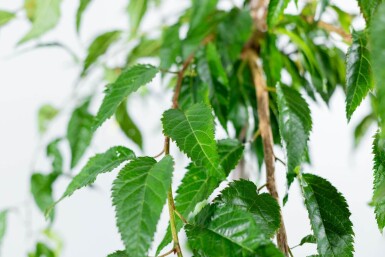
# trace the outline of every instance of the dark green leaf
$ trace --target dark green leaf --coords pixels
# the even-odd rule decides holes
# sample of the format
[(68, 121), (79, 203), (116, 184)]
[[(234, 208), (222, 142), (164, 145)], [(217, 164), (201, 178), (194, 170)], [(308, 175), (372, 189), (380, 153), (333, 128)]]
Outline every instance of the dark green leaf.
[(204, 208), (195, 218), (195, 222), (185, 226), (188, 239), (192, 250), (200, 256), (250, 256), (263, 257), (268, 256), (281, 257), (284, 255), (268, 240), (266, 240), (254, 220), (251, 214), (232, 206), (223, 206), (211, 205)]
[(274, 27), (279, 21), (285, 10), (287, 6), (290, 1), (288, 0), (272, 0), (269, 2), (268, 9), (267, 20), (267, 24), (270, 29)]
[(130, 0), (127, 9), (129, 15), (130, 23), (130, 27), (131, 37), (134, 37), (136, 34), (141, 22), (144, 15), (145, 14), (148, 7), (148, 0), (135, 1)]
[(61, 142), (61, 138), (53, 140), (51, 143), (50, 142), (47, 146), (47, 150), (46, 148), (47, 155), (52, 161), (52, 172), (55, 173), (62, 173), (63, 171), (63, 158), (59, 148), (59, 143)]
[(126, 102), (124, 102), (120, 104), (115, 113), (115, 117), (121, 129), (128, 138), (130, 139), (142, 149), (143, 147), (142, 137), (141, 133), (139, 129), (129, 115), (128, 110), (127, 112)]
[(371, 65), (369, 61), (369, 51), (367, 48), (367, 44), (366, 33), (363, 31), (353, 31), (353, 41), (348, 51), (346, 61), (346, 85), (347, 89), (346, 106), (346, 112), (348, 120), (349, 120), (356, 109), (368, 93), (372, 86)]
[(224, 173), (219, 164), (219, 157), (214, 136), (214, 119), (210, 107), (202, 103), (198, 103), (193, 105), (184, 112), (177, 109), (170, 109), (163, 114), (162, 121), (164, 134), (174, 140), (180, 149), (187, 154), (196, 165), (204, 167), (209, 171), (210, 175), (220, 178), (224, 178)]
[(181, 55), (181, 42), (179, 36), (179, 34), (180, 24), (178, 23), (174, 25), (166, 28), (163, 32), (162, 39), (163, 40), (159, 55), (160, 55), (160, 68), (164, 70), (168, 70), (176, 61), (176, 58)]
[(82, 16), (84, 12), (87, 8), (91, 2), (91, 0), (80, 0), (79, 6), (77, 10), (76, 17), (76, 30), (79, 34), (81, 22), (82, 20)]
[(14, 13), (2, 10), (0, 10), (0, 27), (6, 24), (16, 17), (16, 15)]
[(7, 219), (8, 211), (6, 210), (4, 210), (0, 212), (0, 247), (1, 247), (3, 239), (5, 235), (7, 227)]
[(374, 81), (378, 105), (377, 108), (377, 113), (379, 120), (379, 124), (381, 129), (382, 137), (385, 137), (385, 88), (384, 84), (385, 78), (385, 69), (384, 71), (385, 63), (385, 37), (382, 35), (385, 35), (385, 26), (382, 25), (385, 24), (385, 1), (379, 7), (376, 13), (373, 18), (373, 22), (371, 23), (370, 30), (369, 44), (371, 52), (371, 60), (373, 72)]
[(86, 75), (87, 72), (92, 65), (97, 61), (100, 56), (104, 54), (108, 50), (111, 45), (119, 39), (121, 35), (121, 31), (119, 31), (115, 30), (115, 31), (106, 32), (96, 37), (93, 41), (88, 48), (88, 52), (86, 57), (84, 61), (84, 64), (82, 72), (82, 76)]
[(239, 142), (238, 140), (234, 139), (224, 139), (218, 141), (218, 152), (220, 159), (220, 163), (224, 170), (226, 174), (227, 175), (236, 167), (243, 155), (244, 149), (244, 145)]
[(368, 25), (369, 23), (370, 25), (371, 19), (372, 17), (378, 8), (378, 5), (383, 1), (381, 0), (358, 0), (358, 3), (362, 13)]
[(135, 158), (135, 154), (129, 149), (122, 146), (116, 146), (111, 148), (104, 153), (98, 154), (90, 158), (84, 168), (74, 177), (61, 198), (68, 197), (70, 196), (77, 190), (90, 185), (94, 183), (98, 175), (105, 173), (110, 172), (124, 162), (128, 160)]
[(117, 252), (108, 255), (107, 257), (127, 257), (130, 255), (127, 255), (125, 251), (115, 251)]
[(276, 200), (268, 193), (258, 194), (256, 185), (250, 181), (242, 180), (231, 182), (228, 187), (224, 189), (214, 202), (221, 205), (232, 206), (239, 208), (247, 212), (252, 214), (260, 232), (268, 239), (272, 237), (278, 229), (280, 225), (280, 208)]
[(33, 20), (32, 27), (29, 31), (17, 44), (21, 44), (26, 42), (32, 39), (39, 37), (56, 26), (59, 20), (61, 14), (60, 9), (61, 0), (36, 0), (36, 8), (34, 11), (34, 16)]
[(374, 163), (373, 167), (374, 173), (373, 191), (374, 198), (375, 198), (376, 194), (378, 199), (374, 199), (373, 198), (374, 202), (376, 218), (379, 229), (382, 231), (385, 226), (385, 196), (379, 197), (377, 196), (381, 195), (381, 191), (383, 191), (383, 187), (385, 182), (385, 139), (382, 138), (378, 132), (375, 136), (373, 144), (373, 153), (374, 157), (373, 161)]
[(303, 238), (301, 239), (303, 240), (301, 240), (299, 245), (301, 246), (307, 243), (309, 243), (313, 244), (317, 243), (317, 240), (315, 236), (311, 234), (309, 235), (308, 235)]
[(171, 185), (171, 181), (173, 169), (173, 161), (171, 156), (167, 155), (162, 160), (157, 163), (153, 158), (147, 157), (137, 158), (123, 168), (114, 182), (112, 193), (113, 203), (115, 207), (117, 224), (123, 241), (126, 248), (126, 253), (132, 256), (146, 256), (153, 238), (162, 209), (166, 201), (167, 193)]
[[(59, 175), (54, 173), (48, 174), (34, 173), (31, 177), (31, 192), (34, 198), (36, 204), (42, 212), (44, 214), (46, 210), (52, 206), (54, 202), (52, 194), (52, 188), (53, 184)], [(54, 211), (51, 211), (49, 217), (51, 221), (52, 221), (54, 217)]]
[(74, 110), (68, 124), (67, 131), (67, 138), (69, 142), (70, 146), (71, 154), (71, 169), (75, 167), (87, 149), (90, 144), (92, 139), (93, 133), (92, 125), (94, 118), (88, 111), (89, 101), (86, 101), (84, 104)]
[(345, 198), (328, 181), (320, 177), (310, 174), (303, 174), (300, 179), (300, 182), (305, 200), (305, 204), (308, 211), (312, 229), (316, 238), (318, 253), (322, 256), (331, 256), (335, 257), (346, 256), (346, 257), (353, 256), (353, 237), (354, 233), (352, 229), (352, 224), (349, 218), (351, 214), (348, 208)]
[(142, 86), (152, 81), (159, 70), (153, 66), (149, 65), (136, 65), (122, 72), (122, 73), (115, 82), (108, 86), (105, 92), (105, 96), (97, 114), (94, 126), (95, 129), (101, 125), (106, 120), (114, 114), (119, 105), (123, 102), (126, 97), (137, 90)]
[(179, 97), (178, 103), (181, 110), (187, 110), (191, 106), (196, 103), (204, 103), (208, 105), (210, 104), (209, 93), (209, 86), (205, 83), (203, 83), (199, 76), (185, 76), (182, 82), (181, 91)]
[(54, 107), (50, 105), (47, 104), (40, 107), (38, 113), (38, 125), (39, 133), (43, 134), (47, 129), (50, 122), (51, 121), (55, 118), (59, 111)]
[(282, 85), (278, 85), (277, 89), (279, 116), (279, 127), (281, 136), (284, 143), (284, 147), (286, 151), (287, 159), (288, 184), (290, 185), (296, 175), (298, 167), (300, 167), (302, 161), (305, 155), (307, 147), (307, 142), (312, 125), (311, 114), (308, 105), (299, 92), (287, 86)]

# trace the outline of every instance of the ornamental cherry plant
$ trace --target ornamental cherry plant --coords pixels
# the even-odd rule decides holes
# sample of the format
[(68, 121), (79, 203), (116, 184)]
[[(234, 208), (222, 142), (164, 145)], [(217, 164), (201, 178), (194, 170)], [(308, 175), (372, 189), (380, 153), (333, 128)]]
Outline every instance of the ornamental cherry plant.
[[(191, 0), (180, 13), (169, 15), (162, 25), (147, 32), (140, 23), (164, 4), (161, 0), (129, 1), (126, 11), (129, 21), (129, 29), (108, 31), (95, 37), (86, 50), (86, 58), (80, 59), (69, 47), (57, 42), (45, 42), (43, 34), (55, 28), (60, 19), (61, 0), (26, 0), (24, 6), (17, 13), (7, 10), (0, 10), (0, 26), (5, 26), (14, 19), (27, 18), (32, 27), (20, 40), (18, 45), (30, 44), (34, 47), (61, 47), (73, 56), (79, 68), (79, 81), (85, 80), (96, 70), (104, 70), (105, 76), (100, 81), (106, 86), (102, 97), (95, 86), (90, 94), (79, 97), (67, 125), (67, 132), (46, 145), (46, 156), (52, 163), (50, 172), (33, 172), (30, 181), (30, 191), (37, 206), (47, 219), (47, 238), (55, 218), (55, 206), (84, 187), (91, 187), (100, 174), (119, 170), (111, 187), (117, 227), (124, 246), (108, 256), (200, 256), (249, 256), (270, 257), (293, 256), (285, 227), (289, 221), (282, 214), (282, 209), (290, 198), (290, 187), (295, 180), (299, 183), (309, 219), (302, 222), (311, 224), (312, 235), (305, 235), (298, 246), (308, 243), (317, 245), (317, 252), (310, 256), (345, 257), (354, 256), (354, 230), (345, 198), (329, 181), (311, 173), (308, 142), (312, 127), (312, 119), (308, 101), (328, 103), (338, 86), (346, 92), (346, 109), (347, 123), (365, 98), (371, 102), (372, 109), (357, 125), (354, 135), (357, 145), (373, 123), (379, 128), (373, 138), (373, 196), (370, 200), (380, 232), (385, 225), (385, 85), (385, 4), (380, 0), (357, 0), (361, 14), (349, 14), (328, 0), (315, 1), (265, 0), (228, 1), (222, 0)], [(129, 114), (136, 111), (126, 107), (139, 89), (147, 100), (145, 87), (157, 76), (161, 78), (162, 98), (170, 96), (168, 108), (159, 119), (164, 137), (164, 148), (157, 156), (145, 156), (142, 143), (153, 138), (144, 138), (139, 127)], [(110, 118), (114, 119), (132, 144), (143, 150), (134, 152), (126, 146), (115, 146), (91, 157), (83, 167), (79, 166), (99, 127)], [(62, 170), (65, 162), (59, 146), (65, 142), (71, 154), (68, 166), (81, 171), (71, 176), (68, 186), (59, 199), (54, 198), (55, 183), (61, 176), (70, 176)], [(49, 104), (39, 109), (39, 130), (42, 136), (62, 110)], [(36, 241), (36, 247), (28, 256), (60, 256), (60, 247)], [(92, 0), (80, 0), (76, 15), (75, 29), (80, 34), (83, 14), (92, 4)], [(170, 154), (172, 148), (180, 150), (191, 162), (183, 170), (173, 170), (177, 159)], [(113, 67), (109, 62), (110, 47), (120, 48), (115, 54), (125, 57), (123, 62)], [(0, 212), (0, 243), (4, 235), (10, 208)], [(257, 169), (245, 172), (245, 155), (253, 156)], [(286, 188), (277, 188), (276, 179), (277, 175), (286, 177)], [(276, 174), (275, 165), (278, 160), (286, 167), (286, 174)], [(357, 19), (365, 19), (365, 28), (358, 30), (351, 25)], [(247, 174), (265, 172), (265, 179), (250, 179)], [(184, 173), (183, 181), (173, 185), (173, 174)], [(163, 237), (159, 245), (153, 245), (154, 236), (157, 231)], [(168, 223), (167, 230), (156, 231), (158, 222)], [(277, 147), (285, 153), (285, 159), (276, 157)], [(163, 208), (168, 212), (168, 220), (160, 220)], [(220, 139), (214, 135), (220, 130), (224, 131), (225, 137)], [(187, 242), (180, 241), (181, 230), (187, 235)], [(290, 3), (295, 11), (289, 13), (285, 10)], [(91, 111), (91, 105), (98, 105), (98, 112)], [(75, 95), (82, 87), (75, 87)]]

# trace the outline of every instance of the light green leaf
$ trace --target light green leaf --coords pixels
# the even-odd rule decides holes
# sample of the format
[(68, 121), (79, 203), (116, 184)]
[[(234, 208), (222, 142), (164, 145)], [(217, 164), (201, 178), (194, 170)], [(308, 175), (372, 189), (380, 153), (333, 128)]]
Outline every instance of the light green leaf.
[(45, 133), (47, 129), (50, 122), (55, 118), (59, 111), (54, 107), (52, 105), (46, 104), (39, 108), (38, 115), (38, 125), (39, 133), (41, 134)]
[(267, 24), (270, 29), (274, 27), (279, 21), (285, 10), (287, 6), (290, 1), (288, 0), (272, 0), (269, 2), (268, 9), (267, 20)]
[[(43, 214), (46, 210), (53, 205), (54, 202), (52, 194), (52, 188), (53, 184), (57, 178), (59, 174), (53, 173), (49, 174), (35, 173), (31, 175), (31, 187), (30, 189), (35, 201), (36, 205), (37, 205)], [(51, 211), (49, 217), (51, 221), (54, 219), (54, 211)]]
[(91, 0), (80, 0), (79, 6), (77, 10), (76, 17), (76, 30), (79, 34), (81, 22), (82, 20), (82, 16), (84, 12), (87, 8), (91, 2)]
[(384, 185), (385, 181), (385, 139), (381, 138), (380, 132), (375, 134), (373, 145), (373, 153), (374, 157), (373, 161), (374, 163), (373, 168), (374, 174), (373, 191), (373, 198), (377, 197), (379, 199), (374, 199), (373, 203), (375, 208), (375, 213), (378, 226), (381, 232), (385, 226), (385, 196), (379, 197), (378, 196), (383, 189), (382, 189)]
[(279, 114), (279, 127), (287, 157), (287, 170), (288, 184), (290, 185), (296, 175), (296, 170), (301, 164), (304, 158), (306, 152), (308, 139), (312, 126), (311, 114), (308, 105), (299, 92), (292, 88), (282, 85), (277, 85), (277, 98)]
[(174, 140), (178, 146), (197, 166), (206, 167), (210, 175), (220, 178), (224, 178), (224, 173), (219, 163), (219, 157), (214, 136), (214, 119), (210, 107), (202, 103), (198, 103), (193, 105), (184, 112), (177, 109), (170, 109), (163, 114), (162, 121), (164, 134)]
[(300, 182), (305, 200), (305, 204), (308, 211), (312, 229), (316, 238), (318, 253), (322, 256), (330, 256), (337, 257), (344, 256), (348, 257), (353, 256), (353, 237), (354, 233), (352, 228), (352, 224), (350, 220), (350, 213), (345, 198), (328, 181), (320, 177), (310, 174), (303, 174), (300, 178)]
[(2, 10), (0, 10), (0, 27), (6, 24), (16, 17), (16, 15), (14, 13)]
[(127, 257), (130, 255), (127, 255), (125, 251), (115, 251), (117, 252), (108, 255), (107, 257)]
[(127, 58), (126, 62), (126, 66), (132, 66), (132, 65), (137, 63), (138, 59), (143, 58), (154, 57), (158, 57), (160, 52), (161, 44), (162, 43), (160, 39), (150, 39), (146, 37), (141, 37), (140, 41), (139, 42), (132, 50), (128, 55)]
[(367, 42), (366, 35), (365, 31), (353, 31), (353, 41), (347, 53), (346, 64), (346, 85), (347, 89), (346, 106), (346, 113), (348, 120), (349, 120), (356, 109), (367, 95), (369, 91), (372, 87), (371, 65), (369, 61), (369, 51), (367, 48)]
[(229, 139), (218, 140), (218, 153), (220, 157), (220, 163), (227, 176), (235, 167), (236, 167), (243, 155), (244, 149), (244, 145), (239, 142), (238, 140), (229, 138)]
[(7, 228), (7, 220), (8, 210), (4, 210), (0, 212), (0, 247), (1, 247), (3, 239), (5, 235)]
[(50, 142), (47, 146), (46, 153), (48, 157), (52, 160), (52, 173), (57, 173), (59, 174), (63, 172), (63, 158), (59, 148), (59, 143), (61, 142), (61, 138), (53, 140), (51, 143)]
[(207, 44), (206, 49), (206, 56), (208, 64), (209, 67), (211, 72), (211, 76), (216, 80), (223, 85), (228, 88), (229, 87), (229, 83), (227, 75), (222, 63), (221, 58), (221, 57), (218, 52), (216, 46), (212, 43), (211, 42)]
[(116, 168), (121, 164), (126, 161), (131, 160), (135, 158), (135, 154), (129, 149), (122, 146), (116, 146), (109, 149), (105, 152), (100, 154), (96, 154), (95, 156), (91, 157), (85, 166), (72, 180), (68, 186), (61, 199), (71, 196), (75, 191), (90, 185), (94, 183), (98, 175), (105, 173), (110, 172)]
[(263, 257), (267, 256), (276, 257), (283, 257), (283, 254), (268, 240), (264, 236), (255, 222), (252, 214), (232, 206), (226, 206), (210, 205), (206, 207), (197, 215), (192, 223), (185, 226), (189, 243), (194, 253), (200, 256), (250, 256)]
[(130, 25), (131, 37), (135, 36), (139, 27), (143, 17), (147, 10), (148, 6), (148, 0), (134, 1), (136, 0), (130, 0), (127, 9), (129, 16), (130, 21)]
[(132, 256), (146, 256), (153, 238), (161, 212), (166, 201), (167, 193), (171, 185), (171, 181), (173, 169), (173, 158), (167, 154), (162, 160), (157, 163), (153, 158), (147, 157), (137, 158), (123, 168), (114, 182), (112, 193), (113, 203), (115, 207), (117, 224), (122, 239), (126, 248), (126, 253)]
[(114, 30), (116, 31), (112, 31), (106, 32), (96, 37), (93, 41), (88, 48), (88, 52), (86, 57), (84, 61), (84, 64), (81, 76), (85, 76), (90, 67), (97, 61), (99, 57), (106, 53), (110, 46), (119, 39), (121, 35), (121, 31)]
[(368, 25), (369, 24), (370, 24), (372, 16), (374, 15), (378, 8), (378, 5), (381, 4), (382, 0), (358, 0), (358, 4), (365, 19)]
[(37, 0), (24, 0), (24, 9), (26, 12), (27, 17), (32, 23), (36, 16)]
[(379, 125), (381, 129), (381, 136), (385, 138), (385, 88), (384, 84), (385, 78), (385, 69), (384, 71), (385, 63), (385, 37), (382, 35), (385, 35), (385, 26), (382, 25), (385, 24), (385, 2), (378, 7), (377, 13), (373, 17), (373, 21), (370, 26), (369, 30), (370, 34), (369, 39), (369, 44), (371, 52), (371, 61), (375, 88), (378, 105), (377, 108), (377, 113), (379, 120)]
[(17, 43), (20, 44), (24, 43), (32, 39), (39, 37), (56, 26), (59, 20), (61, 14), (60, 9), (61, 0), (36, 0), (36, 8), (34, 12), (34, 16), (33, 20), (32, 27), (28, 33)]
[(149, 65), (141, 65), (136, 65), (123, 71), (116, 81), (108, 86), (105, 92), (105, 96), (97, 114), (94, 124), (94, 129), (98, 128), (102, 123), (114, 114), (119, 105), (123, 102), (126, 97), (137, 90), (142, 86), (148, 84), (154, 78), (158, 71), (158, 69), (153, 66)]
[(69, 142), (70, 146), (71, 154), (71, 169), (75, 167), (87, 149), (90, 144), (92, 139), (93, 133), (92, 125), (94, 118), (88, 111), (89, 101), (86, 101), (84, 104), (74, 110), (68, 124), (67, 131), (67, 138)]
[(216, 203), (221, 206), (223, 205), (237, 207), (249, 213), (253, 216), (256, 223), (260, 231), (266, 239), (273, 237), (280, 225), (280, 208), (276, 200), (268, 193), (258, 194), (256, 185), (253, 182), (245, 180), (237, 180), (239, 181), (234, 181), (229, 184), (214, 201)]
[(124, 102), (120, 104), (115, 113), (115, 117), (121, 129), (128, 138), (130, 139), (142, 149), (143, 149), (143, 144), (141, 132), (129, 115), (128, 111), (127, 110), (126, 102)]

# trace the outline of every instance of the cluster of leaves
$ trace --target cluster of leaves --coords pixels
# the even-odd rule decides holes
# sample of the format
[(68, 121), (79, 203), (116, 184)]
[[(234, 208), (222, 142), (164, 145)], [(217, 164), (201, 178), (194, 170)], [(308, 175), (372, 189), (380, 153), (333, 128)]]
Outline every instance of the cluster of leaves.
[[(313, 234), (304, 237), (300, 244), (316, 243), (319, 256), (353, 256), (353, 230), (348, 206), (344, 198), (331, 183), (320, 177), (304, 171), (303, 164), (310, 161), (308, 142), (312, 127), (311, 112), (303, 94), (312, 101), (329, 101), (338, 86), (346, 90), (346, 113), (348, 121), (367, 95), (371, 98), (373, 109), (357, 126), (356, 137), (358, 142), (373, 122), (380, 126), (373, 145), (375, 175), (373, 203), (380, 230), (385, 227), (385, 138), (385, 91), (381, 83), (385, 78), (385, 40), (382, 36), (385, 22), (385, 4), (380, 0), (358, 1), (367, 26), (364, 30), (350, 32), (353, 17), (328, 1), (296, 2), (299, 14), (291, 15), (283, 13), (290, 0), (271, 0), (268, 5), (266, 19), (267, 29), (262, 31), (254, 23), (252, 16), (253, 0), (227, 10), (218, 8), (218, 0), (193, 1), (173, 24), (165, 24), (160, 34), (139, 33), (141, 21), (153, 4), (160, 5), (160, 1), (130, 1), (127, 9), (130, 21), (129, 32), (114, 30), (98, 35), (90, 44), (80, 72), (80, 78), (88, 77), (91, 71), (103, 67), (109, 80), (102, 103), (94, 116), (90, 111), (90, 104), (95, 97), (86, 97), (73, 111), (68, 123), (67, 134), (50, 142), (45, 153), (52, 163), (50, 172), (34, 172), (31, 177), (31, 192), (39, 209), (53, 222), (55, 204), (84, 187), (92, 185), (100, 174), (120, 168), (112, 186), (112, 200), (116, 213), (116, 222), (125, 248), (108, 256), (147, 256), (164, 206), (168, 202), (170, 213), (170, 224), (157, 250), (157, 256), (173, 241), (173, 250), (181, 254), (175, 234), (183, 228), (187, 235), (189, 247), (195, 256), (286, 256), (271, 240), (281, 226), (281, 204), (268, 193), (260, 193), (253, 181), (245, 180), (227, 181), (247, 151), (255, 155), (260, 169), (265, 157), (263, 141), (260, 135), (258, 104), (256, 97), (255, 76), (247, 58), (248, 50), (257, 54), (269, 96), (270, 121), (274, 144), (283, 149), (287, 157), (287, 189), (296, 178), (301, 187)], [(161, 119), (163, 132), (191, 161), (173, 199), (171, 191), (174, 161), (167, 148), (162, 159), (143, 156), (124, 146), (116, 146), (93, 156), (72, 180), (58, 202), (53, 199), (54, 185), (58, 178), (65, 175), (63, 158), (59, 146), (67, 142), (71, 153), (70, 168), (76, 168), (90, 145), (96, 130), (113, 115), (124, 134), (142, 150), (145, 139), (127, 110), (127, 104), (132, 94), (152, 81), (160, 73), (166, 86), (176, 83), (172, 109), (165, 111)], [(60, 0), (26, 0), (24, 9), (31, 24), (31, 30), (20, 40), (19, 45), (34, 40), (55, 27), (60, 17)], [(128, 39), (132, 46), (125, 49), (127, 56), (125, 64), (111, 68), (99, 60), (115, 44), (127, 44)], [(43, 134), (60, 110), (45, 104), (39, 111), (39, 131)], [(80, 0), (76, 18), (76, 30), (80, 33), (82, 15), (92, 0)], [(57, 256), (46, 245), (38, 243), (32, 256)], [(0, 11), (0, 27), (17, 17), (14, 12)], [(0, 243), (5, 231), (7, 210), (0, 213)], [(218, 140), (214, 135), (219, 126), (227, 133), (227, 138)], [(346, 58), (345, 73), (345, 54), (339, 46), (341, 42), (350, 45)], [(330, 24), (322, 21), (323, 13), (332, 14), (333, 19)], [(222, 188), (212, 201), (210, 197), (217, 188)], [(139, 64), (143, 58), (152, 60), (151, 64)], [(219, 186), (225, 181), (225, 188)]]

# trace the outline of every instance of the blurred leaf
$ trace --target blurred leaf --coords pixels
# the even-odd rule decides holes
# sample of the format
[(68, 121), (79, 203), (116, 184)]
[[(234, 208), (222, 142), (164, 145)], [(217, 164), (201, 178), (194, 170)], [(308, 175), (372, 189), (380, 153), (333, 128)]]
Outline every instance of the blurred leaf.
[(93, 132), (92, 125), (94, 118), (88, 111), (89, 101), (87, 101), (74, 110), (69, 121), (67, 129), (67, 138), (69, 142), (70, 146), (71, 154), (71, 169), (75, 167), (87, 149), (91, 142), (93, 136)]
[(329, 6), (330, 2), (330, 0), (322, 0), (320, 1), (319, 2), (317, 8), (317, 16), (316, 20), (320, 20), (322, 16), (322, 15), (325, 11), (327, 6)]
[[(54, 204), (54, 202), (52, 192), (52, 188), (53, 184), (59, 175), (55, 173), (46, 174), (38, 173), (34, 173), (31, 177), (31, 192), (34, 198), (36, 205), (37, 205), (43, 214), (46, 210)], [(51, 211), (49, 217), (49, 218), (52, 222), (54, 218), (54, 211)]]
[(290, 1), (288, 0), (271, 0), (269, 3), (268, 7), (267, 22), (268, 27), (271, 29), (278, 23), (285, 10), (287, 6)]
[(203, 103), (208, 105), (210, 104), (209, 95), (209, 88), (207, 84), (202, 82), (199, 77), (200, 76), (184, 76), (182, 83), (181, 90), (179, 97), (178, 103), (181, 110), (186, 110), (193, 105), (197, 103)]
[(4, 210), (0, 212), (0, 247), (1, 247), (3, 239), (5, 235), (7, 228), (7, 220), (8, 210)]
[(367, 48), (367, 44), (366, 33), (363, 31), (353, 31), (353, 41), (348, 51), (346, 61), (346, 84), (347, 88), (346, 107), (346, 112), (348, 120), (349, 120), (356, 109), (365, 98), (372, 86), (371, 65), (369, 61), (370, 57), (369, 55), (369, 51)]
[(354, 249), (353, 246), (353, 237), (354, 233), (352, 228), (352, 224), (350, 220), (350, 213), (345, 198), (328, 181), (320, 177), (310, 174), (303, 174), (300, 178), (300, 182), (305, 200), (305, 204), (308, 211), (312, 229), (316, 238), (318, 253), (322, 256), (341, 256), (352, 257)]
[(134, 143), (138, 145), (140, 149), (143, 149), (142, 135), (139, 129), (129, 115), (129, 114), (127, 110), (126, 102), (122, 102), (118, 107), (115, 113), (115, 117), (121, 129), (127, 137), (133, 141)]
[(179, 33), (180, 25), (179, 23), (176, 24), (167, 28), (163, 30), (162, 37), (162, 44), (159, 55), (160, 57), (160, 68), (163, 70), (167, 70), (176, 62), (176, 58), (181, 55), (181, 42), (179, 37)]
[(108, 86), (105, 92), (105, 96), (95, 119), (94, 125), (94, 129), (95, 129), (102, 125), (108, 118), (112, 116), (118, 107), (124, 100), (127, 96), (139, 89), (140, 87), (149, 83), (154, 78), (158, 71), (158, 69), (151, 65), (147, 65), (139, 64), (141, 65), (136, 65), (123, 71), (116, 81)]
[(88, 52), (86, 57), (84, 61), (84, 64), (81, 76), (85, 76), (87, 73), (89, 69), (98, 59), (101, 55), (105, 54), (111, 45), (119, 39), (121, 35), (121, 31), (119, 31), (115, 30), (115, 31), (106, 32), (96, 37), (93, 41), (88, 48)]
[(365, 19), (367, 23), (368, 24), (372, 23), (371, 22), (372, 17), (377, 10), (378, 9), (378, 5), (383, 1), (381, 0), (357, 0), (358, 2), (358, 4)]
[(82, 20), (82, 16), (84, 12), (87, 8), (91, 2), (91, 0), (80, 0), (79, 6), (76, 13), (76, 30), (79, 34), (81, 22)]
[(315, 236), (311, 234), (309, 235), (308, 235), (301, 239), (299, 246), (301, 246), (307, 243), (316, 244), (317, 242), (317, 240)]
[[(59, 20), (61, 14), (60, 9), (61, 0), (36, 0), (36, 8), (33, 12), (33, 17), (32, 27), (29, 31), (18, 43), (19, 45), (33, 39), (37, 38), (41, 36), (56, 26)], [(31, 12), (28, 13), (31, 15)]]
[(131, 37), (135, 36), (139, 27), (143, 17), (147, 10), (148, 6), (148, 0), (143, 0), (139, 1), (135, 0), (130, 0), (127, 9), (129, 15), (130, 23), (130, 27)]
[(27, 17), (32, 23), (36, 16), (37, 1), (39, 0), (24, 0), (24, 8), (26, 12)]
[(47, 146), (46, 152), (48, 157), (51, 159), (52, 163), (52, 173), (57, 173), (59, 174), (63, 172), (63, 158), (59, 148), (59, 143), (61, 142), (61, 138), (58, 138), (49, 143)]
[(366, 115), (356, 126), (354, 129), (354, 146), (356, 147), (359, 145), (363, 138), (369, 130), (369, 129), (372, 125), (376, 124), (376, 117), (373, 113), (369, 113), (371, 114)]
[(0, 27), (6, 24), (16, 17), (16, 15), (14, 13), (2, 10), (0, 10)]
[(36, 245), (36, 247), (35, 252), (32, 252), (28, 253), (28, 257), (57, 257), (54, 251), (50, 247), (45, 244), (41, 242), (38, 242)]
[(52, 105), (46, 104), (42, 106), (41, 106), (38, 111), (38, 129), (40, 134), (41, 134), (45, 133), (48, 127), (48, 124), (55, 118), (59, 111), (54, 107)]
[(126, 249), (126, 253), (132, 256), (146, 256), (151, 244), (161, 212), (166, 201), (168, 191), (171, 186), (171, 181), (174, 163), (171, 156), (167, 155), (157, 163), (153, 158), (147, 157), (141, 157), (133, 160), (121, 170), (113, 185), (112, 193), (113, 205), (115, 205), (117, 225)]
[(336, 12), (338, 16), (338, 20), (340, 24), (340, 26), (346, 31), (344, 32), (350, 33), (350, 28), (352, 21), (352, 15), (344, 11), (338, 7), (334, 5), (331, 5), (331, 6), (335, 12)]
[(162, 42), (158, 39), (149, 39), (145, 37), (142, 37), (137, 45), (132, 50), (129, 54), (126, 61), (126, 66), (131, 66), (136, 63), (138, 59), (146, 57), (155, 57), (159, 56), (160, 49), (161, 45)]

